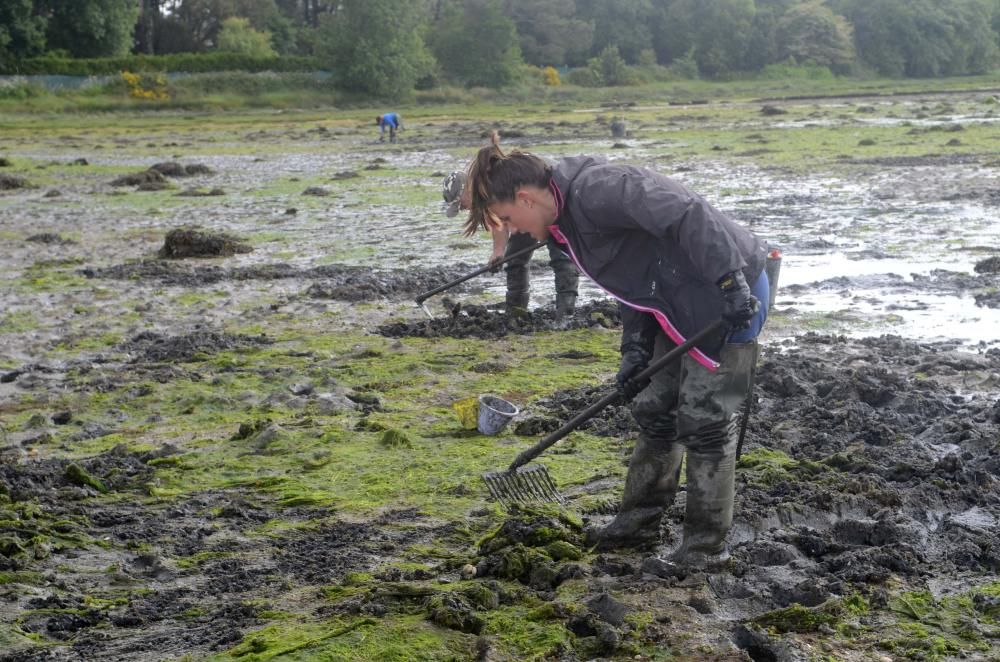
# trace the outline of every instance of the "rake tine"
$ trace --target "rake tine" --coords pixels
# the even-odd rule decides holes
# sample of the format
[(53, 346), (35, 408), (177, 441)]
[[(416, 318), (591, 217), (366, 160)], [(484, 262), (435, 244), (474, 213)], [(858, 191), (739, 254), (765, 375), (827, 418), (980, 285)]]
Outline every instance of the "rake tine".
[(496, 488), (494, 484), (495, 479), (491, 473), (483, 473), (482, 477), (492, 497), (497, 500), (501, 500), (501, 497)]
[(522, 476), (530, 486), (533, 494), (542, 499), (547, 499), (548, 495), (548, 492), (543, 482), (539, 477), (536, 471), (525, 471)]
[(538, 488), (540, 494), (547, 500), (563, 503), (563, 499), (551, 477), (542, 465), (535, 465), (538, 466), (531, 471), (531, 478)]
[(502, 477), (497, 475), (495, 471), (482, 475), (492, 496), (506, 508), (509, 508), (511, 504), (511, 497), (506, 491), (503, 484)]
[(483, 473), (482, 477), (492, 497), (508, 510), (512, 505), (521, 504), (527, 504), (540, 501), (564, 504), (564, 498), (559, 492), (554, 482), (543, 465), (531, 465), (512, 471), (496, 471)]
[(532, 499), (524, 484), (522, 477), (519, 473), (510, 474), (510, 483), (514, 496), (519, 502), (526, 503)]
[(491, 472), (484, 475), (491, 492), (496, 499), (505, 509), (510, 509), (512, 505), (520, 502), (520, 496), (512, 488), (508, 480), (508, 476), (500, 472)]
[(553, 500), (563, 504), (564, 500), (563, 497), (559, 492), (554, 482), (551, 477), (542, 465), (538, 465), (539, 469), (532, 472), (532, 477), (540, 486), (541, 491), (549, 500)]

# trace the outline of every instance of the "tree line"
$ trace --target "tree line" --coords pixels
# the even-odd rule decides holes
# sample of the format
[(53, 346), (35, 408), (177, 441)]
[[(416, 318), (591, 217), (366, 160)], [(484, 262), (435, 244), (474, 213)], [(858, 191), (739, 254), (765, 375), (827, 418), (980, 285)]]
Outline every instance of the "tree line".
[(523, 76), (527, 66), (582, 69), (578, 82), (607, 85), (628, 82), (627, 66), (664, 66), (688, 77), (723, 78), (755, 73), (774, 65), (823, 67), (836, 74), (874, 74), (892, 77), (930, 77), (987, 73), (997, 66), (1000, 41), (1000, 0), (0, 0), (0, 63), (7, 71), (25, 59), (47, 56), (78, 58), (116, 57), (130, 53), (157, 54), (232, 52), (257, 57), (310, 56), (333, 73), (335, 83), (345, 89), (387, 97), (440, 83), (501, 87)]

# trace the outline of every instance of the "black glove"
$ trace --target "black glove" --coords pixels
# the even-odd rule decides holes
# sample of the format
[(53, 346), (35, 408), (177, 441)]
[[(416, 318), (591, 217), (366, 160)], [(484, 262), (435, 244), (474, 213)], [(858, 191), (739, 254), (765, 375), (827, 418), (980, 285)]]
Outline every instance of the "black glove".
[(618, 384), (618, 395), (621, 396), (622, 402), (630, 402), (649, 385), (649, 378), (636, 381), (635, 377), (649, 365), (649, 353), (636, 347), (622, 351), (622, 362), (614, 381)]
[(627, 347), (623, 347), (620, 368), (616, 376), (617, 389), (623, 402), (628, 403), (650, 384), (650, 378), (639, 380), (634, 378), (648, 366), (649, 353), (640, 347), (631, 345)]
[(737, 270), (722, 277), (717, 283), (723, 294), (723, 306), (722, 317), (729, 325), (732, 330), (741, 330), (749, 328), (749, 322), (759, 310), (759, 302), (751, 293), (742, 271)]

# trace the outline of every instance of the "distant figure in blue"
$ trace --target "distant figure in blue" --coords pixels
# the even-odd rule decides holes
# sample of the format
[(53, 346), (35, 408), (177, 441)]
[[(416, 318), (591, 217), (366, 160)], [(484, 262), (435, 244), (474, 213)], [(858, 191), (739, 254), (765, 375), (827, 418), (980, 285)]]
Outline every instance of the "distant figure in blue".
[(388, 128), (390, 141), (393, 144), (396, 140), (396, 131), (403, 129), (401, 117), (395, 111), (377, 116), (376, 123), (380, 128), (380, 142), (384, 141), (386, 128)]

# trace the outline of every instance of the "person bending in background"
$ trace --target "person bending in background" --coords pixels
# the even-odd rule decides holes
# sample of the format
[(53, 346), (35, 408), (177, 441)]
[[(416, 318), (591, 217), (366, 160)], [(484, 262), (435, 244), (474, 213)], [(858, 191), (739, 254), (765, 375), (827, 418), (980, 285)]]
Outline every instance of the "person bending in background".
[(390, 143), (396, 142), (396, 134), (398, 130), (402, 130), (402, 121), (400, 116), (395, 111), (377, 116), (376, 123), (380, 129), (380, 136), (379, 141), (384, 142), (386, 130), (388, 127)]
[[(556, 295), (555, 302), (556, 320), (564, 320), (573, 315), (578, 294), (579, 273), (567, 254), (554, 242), (549, 241), (548, 246), (551, 267), (554, 273)], [(530, 284), (529, 263), (532, 253), (528, 253), (506, 262), (506, 308), (508, 312), (527, 309), (529, 304)], [(443, 196), (447, 205), (445, 213), (450, 218), (457, 216), (459, 212), (471, 209), (471, 193), (466, 186), (467, 174), (462, 170), (455, 170), (444, 179)], [(492, 241), (492, 251), (489, 264), (498, 264), (507, 256), (537, 243), (529, 234), (512, 232), (504, 228), (491, 229)]]
[[(607, 526), (587, 528), (588, 541), (599, 548), (640, 546), (658, 540), (660, 518), (677, 493), (682, 460), (686, 451), (687, 498), (682, 541), (668, 557), (651, 556), (643, 562), (643, 570), (664, 576), (717, 565), (728, 556), (725, 540), (733, 520), (738, 413), (749, 392), (757, 351), (756, 338), (766, 318), (768, 290), (765, 243), (680, 183), (650, 170), (584, 156), (561, 159), (553, 166), (532, 154), (515, 151), (505, 155), (496, 144), (480, 149), (468, 173), (471, 211), (465, 229), (522, 232), (537, 240), (553, 239), (565, 249), (581, 272), (619, 301), (623, 323), (620, 366), (615, 381), (624, 401), (629, 402), (641, 432), (631, 456), (619, 512)], [(635, 378), (651, 362), (721, 318), (725, 329), (646, 381)]]

